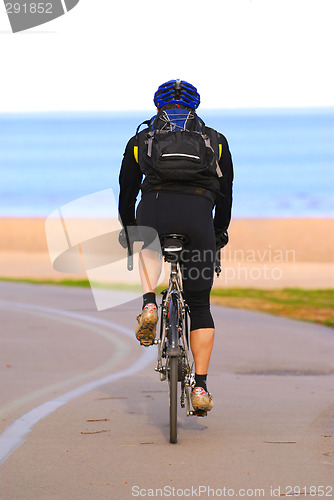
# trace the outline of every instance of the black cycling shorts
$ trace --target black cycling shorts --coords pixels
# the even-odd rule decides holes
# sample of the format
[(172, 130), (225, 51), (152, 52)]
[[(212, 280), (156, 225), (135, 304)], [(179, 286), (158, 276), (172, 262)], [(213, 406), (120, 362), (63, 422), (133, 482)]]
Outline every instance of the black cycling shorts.
[(191, 330), (202, 328), (213, 328), (214, 324), (211, 314), (209, 297), (213, 282), (215, 259), (215, 237), (212, 216), (212, 203), (208, 199), (198, 195), (177, 193), (162, 191), (151, 191), (144, 194), (138, 206), (136, 215), (138, 226), (151, 226), (161, 235), (169, 233), (177, 233), (186, 235), (189, 239), (183, 250), (181, 266), (185, 299), (190, 309), (191, 323)]

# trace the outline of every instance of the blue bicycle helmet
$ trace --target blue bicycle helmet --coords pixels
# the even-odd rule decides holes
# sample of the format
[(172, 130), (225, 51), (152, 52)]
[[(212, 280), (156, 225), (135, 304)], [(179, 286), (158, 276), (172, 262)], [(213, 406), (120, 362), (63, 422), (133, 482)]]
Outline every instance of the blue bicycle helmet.
[(192, 85), (185, 81), (177, 80), (171, 80), (161, 85), (160, 85), (154, 96), (154, 103), (158, 109), (168, 104), (176, 104), (183, 105), (189, 107), (194, 110), (199, 106), (200, 102), (200, 96), (196, 88)]

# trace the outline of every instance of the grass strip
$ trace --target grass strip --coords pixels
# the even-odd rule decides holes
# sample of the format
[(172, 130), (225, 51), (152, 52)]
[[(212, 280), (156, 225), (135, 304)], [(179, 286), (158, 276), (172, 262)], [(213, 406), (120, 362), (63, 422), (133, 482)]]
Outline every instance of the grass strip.
[(88, 279), (75, 280), (71, 279), (58, 280), (44, 279), (22, 278), (14, 278), (0, 277), (0, 281), (10, 282), (23, 283), (35, 284), (52, 285), (70, 286), (77, 287), (90, 287), (90, 283)]
[(213, 304), (225, 306), (264, 312), (276, 315), (300, 320), (313, 322), (332, 327), (334, 327), (334, 289), (328, 289), (310, 290), (295, 288), (289, 288), (270, 290), (242, 288), (230, 288), (226, 289), (213, 289), (211, 295)]
[[(289, 288), (269, 290), (246, 288), (214, 288), (211, 293), (211, 304), (263, 312), (295, 319), (312, 322), (332, 327), (334, 327), (334, 289), (324, 289), (314, 290), (294, 288)], [(84, 279), (78, 280), (68, 279), (56, 281), (56, 280), (23, 279), (9, 278), (0, 278), (0, 281), (19, 282), (37, 284), (42, 284), (81, 287), (91, 287), (89, 280)], [(114, 284), (108, 285), (99, 283), (94, 285), (114, 289), (129, 291), (134, 290), (140, 290), (140, 285), (124, 284)]]
[(20, 278), (14, 278), (0, 277), (0, 281), (21, 283), (36, 284), (49, 285), (64, 286), (79, 287), (83, 287), (87, 288), (92, 286), (101, 288), (110, 289), (129, 291), (141, 291), (141, 286), (138, 284), (114, 283), (91, 282), (87, 279), (74, 280), (72, 279), (57, 280), (47, 279)]

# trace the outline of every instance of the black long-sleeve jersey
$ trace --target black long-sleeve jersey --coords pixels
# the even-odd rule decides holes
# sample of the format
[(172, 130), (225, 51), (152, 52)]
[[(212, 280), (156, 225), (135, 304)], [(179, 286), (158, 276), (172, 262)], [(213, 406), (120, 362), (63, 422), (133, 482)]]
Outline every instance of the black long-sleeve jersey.
[[(120, 189), (119, 204), (119, 213), (123, 226), (135, 224), (135, 206), (137, 198), (141, 185), (143, 179), (143, 175), (137, 162), (134, 155), (135, 137), (131, 137), (126, 147), (123, 158), (119, 178)], [(215, 230), (220, 232), (228, 228), (231, 218), (233, 176), (234, 178), (232, 159), (227, 140), (223, 135), (218, 133), (219, 143), (222, 144), (222, 154), (219, 161), (220, 168), (223, 175), (219, 178), (220, 192), (215, 198), (214, 221)], [(183, 187), (174, 185), (175, 192), (182, 192)], [(167, 185), (165, 189), (169, 191), (173, 191), (173, 186)], [(208, 197), (214, 199), (214, 193), (207, 193)], [(200, 196), (206, 195), (204, 189)], [(164, 186), (160, 186), (159, 189), (164, 191)], [(193, 189), (194, 195), (199, 190)], [(188, 188), (185, 192), (192, 192)]]

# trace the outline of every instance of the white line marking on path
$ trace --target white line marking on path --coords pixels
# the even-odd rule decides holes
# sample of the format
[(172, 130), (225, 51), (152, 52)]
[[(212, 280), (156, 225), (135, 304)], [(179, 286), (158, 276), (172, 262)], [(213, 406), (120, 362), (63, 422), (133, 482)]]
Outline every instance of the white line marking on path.
[[(31, 431), (35, 424), (48, 416), (56, 410), (74, 399), (98, 387), (124, 377), (132, 375), (140, 371), (153, 361), (156, 356), (156, 349), (152, 349), (145, 350), (138, 360), (126, 369), (121, 371), (87, 383), (60, 396), (50, 400), (42, 404), (31, 410), (16, 420), (0, 434), (0, 465), (4, 463), (10, 455), (24, 443), (26, 437)], [(88, 316), (82, 314), (29, 304), (0, 301), (4, 305), (11, 305), (15, 304), (24, 309), (32, 309), (62, 315), (105, 326), (120, 333), (129, 337), (134, 337), (133, 331), (121, 325), (101, 319)]]
[(117, 335), (112, 331), (104, 326), (80, 320), (57, 313), (57, 314), (35, 309), (20, 306), (20, 304), (12, 302), (5, 303), (0, 301), (0, 308), (17, 313), (31, 315), (43, 318), (53, 321), (58, 321), (70, 325), (74, 325), (76, 329), (86, 330), (96, 335), (100, 335), (109, 342), (113, 343), (114, 349), (111, 350), (111, 357), (103, 364), (95, 368), (70, 377), (34, 390), (8, 402), (0, 407), (0, 419), (5, 415), (25, 404), (30, 404), (35, 398), (46, 397), (48, 394), (65, 392), (70, 383), (72, 387), (103, 376), (114, 371), (116, 365), (124, 362), (130, 350), (130, 344), (128, 339), (123, 335)]

